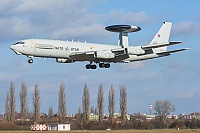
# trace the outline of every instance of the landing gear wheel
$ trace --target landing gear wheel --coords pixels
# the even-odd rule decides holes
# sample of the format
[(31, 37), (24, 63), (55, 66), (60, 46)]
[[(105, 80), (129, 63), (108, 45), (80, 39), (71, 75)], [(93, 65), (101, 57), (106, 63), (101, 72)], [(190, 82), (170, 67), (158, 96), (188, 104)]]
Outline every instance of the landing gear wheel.
[(87, 64), (86, 67), (86, 69), (90, 69), (91, 67), (91, 65)]
[(110, 64), (105, 64), (105, 68), (110, 68)]
[(86, 69), (96, 69), (98, 67), (95, 65), (87, 64), (86, 67)]
[(33, 59), (30, 59), (29, 58), (28, 63), (33, 63)]
[(99, 67), (102, 68), (110, 68), (110, 64), (99, 63)]
[(105, 66), (105, 64), (104, 63), (100, 63), (99, 66), (100, 68), (104, 68)]
[(96, 69), (98, 67), (95, 65), (91, 65), (91, 69)]

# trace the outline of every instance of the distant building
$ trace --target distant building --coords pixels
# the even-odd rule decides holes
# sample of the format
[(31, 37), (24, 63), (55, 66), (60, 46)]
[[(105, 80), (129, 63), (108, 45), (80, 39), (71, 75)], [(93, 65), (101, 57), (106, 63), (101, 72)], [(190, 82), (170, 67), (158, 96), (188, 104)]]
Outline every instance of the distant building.
[(40, 115), (40, 119), (43, 120), (47, 119), (47, 117), (48, 117), (46, 113), (41, 113)]
[(145, 120), (150, 120), (155, 119), (155, 115), (149, 115), (140, 113), (136, 113), (132, 115), (131, 116), (131, 121)]
[(66, 119), (68, 122), (75, 121), (76, 120), (75, 115), (68, 115), (67, 114)]
[(155, 115), (144, 115), (144, 117), (146, 120), (150, 120), (155, 119)]
[(131, 118), (131, 115), (129, 114), (127, 114), (126, 117), (129, 122)]
[(33, 124), (30, 126), (31, 131), (49, 131), (47, 130), (52, 131), (67, 131), (72, 130), (70, 128), (71, 124), (56, 124), (58, 123), (54, 124), (47, 124), (49, 125), (45, 124), (35, 124), (37, 123)]
[(19, 115), (21, 114), (16, 112), (15, 115), (15, 121), (26, 121), (26, 122), (30, 121), (30, 118), (28, 116), (25, 118), (24, 118), (21, 116)]
[(29, 118), (25, 118), (25, 119), (22, 117), (17, 117), (16, 116), (15, 121), (26, 121), (27, 122), (31, 120)]
[(30, 130), (33, 131), (47, 131), (48, 129), (48, 125), (46, 124), (35, 124), (37, 123), (33, 124), (30, 126)]
[(90, 121), (98, 121), (99, 117), (99, 115), (92, 113), (90, 113), (89, 118)]
[(114, 118), (118, 118), (122, 115), (119, 113), (114, 113), (113, 116)]
[(200, 120), (200, 113), (196, 112), (192, 112), (194, 113), (190, 113), (189, 115), (182, 114), (181, 116), (184, 118), (189, 120), (194, 119)]
[(171, 114), (166, 116), (168, 117), (166, 118), (171, 119), (177, 119), (179, 117), (177, 115), (173, 115)]
[(67, 131), (71, 130), (71, 124), (49, 124), (48, 126), (48, 130), (51, 131)]

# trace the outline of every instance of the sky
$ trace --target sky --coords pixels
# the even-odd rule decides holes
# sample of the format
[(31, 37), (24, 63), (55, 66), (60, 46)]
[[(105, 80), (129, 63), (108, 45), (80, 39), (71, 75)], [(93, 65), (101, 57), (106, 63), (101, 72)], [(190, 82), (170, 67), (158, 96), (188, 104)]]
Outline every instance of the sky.
[[(189, 2), (186, 0), (170, 0), (166, 1), (154, 0), (149, 1), (143, 0), (136, 1), (130, 0), (67, 0), (19, 0), (15, 1), (11, 0), (1, 0), (0, 5), (0, 102), (0, 114), (4, 113), (4, 109), (6, 94), (9, 90), (11, 81), (15, 83), (16, 112), (20, 110), (19, 96), (22, 80), (26, 83), (28, 91), (28, 103), (29, 111), (32, 111), (32, 98), (35, 84), (39, 86), (41, 101), (41, 112), (46, 113), (51, 105), (56, 113), (58, 109), (58, 96), (60, 83), (64, 82), (66, 91), (67, 114), (73, 114), (77, 112), (78, 108), (82, 106), (82, 97), (84, 85), (87, 84), (90, 91), (91, 106), (97, 107), (97, 94), (99, 85), (102, 84), (104, 91), (104, 113), (108, 113), (108, 92), (112, 84), (115, 90), (116, 112), (119, 112), (119, 90), (120, 86), (126, 86), (127, 92), (127, 112), (131, 114), (139, 112), (149, 114), (149, 104), (154, 106), (155, 100), (170, 100), (177, 110), (173, 114), (196, 112), (200, 112), (200, 67), (200, 54), (199, 50), (200, 32), (200, 15), (199, 0), (193, 0)], [(85, 65), (89, 62), (79, 62), (68, 64), (61, 64), (56, 62), (55, 59), (34, 58), (34, 64), (28, 64), (28, 57), (15, 54), (10, 48), (11, 45), (20, 40), (24, 39), (35, 38), (63, 40), (74, 40), (74, 41), (109, 44), (117, 45), (118, 34), (106, 31), (105, 27), (109, 25), (118, 24), (127, 24), (139, 26), (143, 29), (138, 32), (129, 34), (129, 45), (137, 46), (140, 45), (147, 45), (158, 31), (164, 21), (168, 21), (173, 23), (170, 37), (170, 41), (182, 41), (185, 43), (178, 45), (169, 47), (169, 50), (180, 48), (190, 48), (190, 50), (174, 54), (170, 56), (156, 59), (136, 62), (126, 64), (120, 63), (111, 64), (111, 69), (106, 69), (86, 70)]]

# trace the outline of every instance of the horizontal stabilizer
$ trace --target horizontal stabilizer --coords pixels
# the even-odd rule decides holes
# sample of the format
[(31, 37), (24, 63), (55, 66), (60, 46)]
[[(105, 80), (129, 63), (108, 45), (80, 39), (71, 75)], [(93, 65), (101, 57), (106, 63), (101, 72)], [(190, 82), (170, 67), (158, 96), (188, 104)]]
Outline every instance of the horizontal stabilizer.
[(169, 42), (160, 44), (156, 44), (144, 46), (141, 46), (142, 49), (146, 49), (157, 48), (166, 46), (178, 44), (182, 43), (184, 42), (178, 41), (174, 42)]
[(157, 54), (166, 55), (170, 55), (172, 53), (180, 52), (185, 50), (189, 50), (191, 48), (182, 48), (184, 49), (173, 50), (164, 52), (156, 53)]

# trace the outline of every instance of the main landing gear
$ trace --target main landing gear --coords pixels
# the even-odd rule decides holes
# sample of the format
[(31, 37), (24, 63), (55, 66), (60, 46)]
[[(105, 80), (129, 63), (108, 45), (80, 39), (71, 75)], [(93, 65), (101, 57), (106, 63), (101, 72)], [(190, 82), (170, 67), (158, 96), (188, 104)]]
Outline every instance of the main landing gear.
[(86, 65), (86, 69), (96, 69), (98, 67), (96, 65), (88, 64)]
[[(96, 69), (98, 67), (94, 64), (93, 66), (92, 63), (86, 65), (86, 69)], [(99, 64), (99, 68), (110, 68), (110, 64), (106, 63), (108, 64), (100, 63)]]
[(102, 68), (110, 68), (110, 64), (99, 63), (99, 67)]

